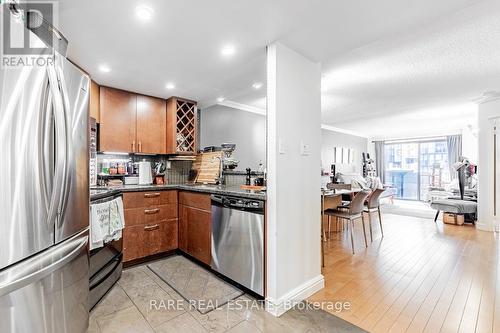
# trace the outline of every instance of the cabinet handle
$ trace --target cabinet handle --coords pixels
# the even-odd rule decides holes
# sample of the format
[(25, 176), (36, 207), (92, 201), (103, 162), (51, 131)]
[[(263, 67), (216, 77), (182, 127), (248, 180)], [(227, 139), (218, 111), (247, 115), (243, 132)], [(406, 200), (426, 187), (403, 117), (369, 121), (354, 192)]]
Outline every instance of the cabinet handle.
[(158, 208), (154, 208), (156, 209), (148, 209), (144, 210), (144, 213), (147, 214), (155, 214), (159, 212), (161, 210)]
[(145, 231), (150, 231), (155, 230), (159, 228), (159, 224), (154, 224), (156, 225), (146, 226), (144, 228)]
[(132, 143), (132, 152), (135, 152), (135, 139)]
[(142, 152), (142, 145), (141, 141), (139, 141), (138, 146), (138, 151), (141, 152)]
[(156, 197), (160, 196), (160, 193), (147, 193), (143, 195), (145, 196), (143, 197), (148, 198)]

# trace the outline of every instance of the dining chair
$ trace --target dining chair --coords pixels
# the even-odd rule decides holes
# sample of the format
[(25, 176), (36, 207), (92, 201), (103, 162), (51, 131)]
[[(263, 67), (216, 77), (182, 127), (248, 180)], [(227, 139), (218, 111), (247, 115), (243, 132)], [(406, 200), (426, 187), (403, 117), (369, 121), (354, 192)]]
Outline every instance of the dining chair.
[(361, 219), (362, 223), (365, 243), (366, 248), (368, 246), (367, 241), (363, 214), (365, 199), (370, 195), (371, 191), (369, 190), (362, 190), (356, 194), (350, 204), (349, 209), (331, 209), (325, 210), (325, 214), (329, 216), (333, 216), (339, 219), (343, 219), (348, 221), (348, 225), (350, 222), (350, 234), (352, 250), (352, 253), (355, 254), (354, 249), (354, 238), (353, 240), (354, 222), (356, 220)]
[(379, 221), (382, 238), (383, 236), (384, 238), (383, 231), (381, 214), (380, 205), (380, 198), (381, 194), (386, 190), (384, 189), (375, 189), (369, 197), (365, 206), (364, 207), (364, 212), (369, 214), (368, 215), (369, 226), (370, 236), (371, 242), (373, 242), (372, 228), (371, 221), (371, 213), (376, 212), (378, 212)]

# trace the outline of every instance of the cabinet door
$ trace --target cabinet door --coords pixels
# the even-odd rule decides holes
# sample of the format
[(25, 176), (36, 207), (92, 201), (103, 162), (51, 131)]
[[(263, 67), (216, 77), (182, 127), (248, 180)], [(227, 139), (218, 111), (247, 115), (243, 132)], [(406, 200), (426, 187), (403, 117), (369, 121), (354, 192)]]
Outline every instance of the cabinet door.
[(211, 214), (210, 212), (188, 207), (187, 245), (187, 252), (194, 257), (203, 262), (209, 265), (211, 260)]
[(137, 98), (137, 147), (139, 153), (166, 154), (166, 104), (165, 100), (148, 96), (138, 95)]
[(168, 220), (160, 223), (160, 227), (158, 232), (159, 240), (158, 249), (158, 253), (174, 250), (178, 248), (178, 222), (177, 218), (172, 220)]
[(144, 225), (137, 225), (135, 226), (130, 226), (125, 228), (123, 234), (123, 251), (124, 257), (123, 261), (125, 262), (136, 259), (145, 257), (149, 252), (150, 237), (150, 233), (144, 230)]
[(100, 130), (99, 135), (101, 151), (137, 152), (136, 133), (136, 95), (128, 92), (107, 87), (100, 87)]
[(168, 154), (195, 155), (197, 151), (198, 145), (197, 139), (198, 133), (197, 124), (198, 120), (197, 109), (197, 103), (193, 101), (182, 99), (175, 97), (171, 97), (166, 101), (167, 115), (167, 130), (166, 149)]
[(100, 101), (99, 103), (100, 97), (100, 89), (99, 85), (95, 82), (91, 81), (90, 87), (89, 108), (90, 117), (91, 117), (95, 118), (97, 123), (100, 123), (100, 110), (99, 112), (100, 105)]
[(188, 232), (187, 225), (188, 227), (188, 215), (189, 207), (185, 206), (186, 205), (179, 204), (179, 208), (178, 215), (179, 213), (178, 238), (178, 245), (179, 249), (187, 253), (188, 252), (188, 248), (187, 244), (188, 238), (187, 236)]

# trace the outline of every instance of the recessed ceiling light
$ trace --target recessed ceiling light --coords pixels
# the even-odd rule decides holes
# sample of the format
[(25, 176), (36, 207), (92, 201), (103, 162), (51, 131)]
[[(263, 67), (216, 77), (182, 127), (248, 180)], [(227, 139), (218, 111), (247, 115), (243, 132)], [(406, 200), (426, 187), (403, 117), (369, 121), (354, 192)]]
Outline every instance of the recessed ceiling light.
[(141, 20), (142, 21), (149, 21), (152, 17), (154, 12), (152, 8), (144, 5), (138, 5), (135, 10), (137, 18)]
[(111, 71), (110, 67), (104, 64), (103, 64), (99, 66), (99, 70), (102, 72), (107, 73)]
[(257, 90), (261, 88), (263, 85), (261, 82), (256, 82), (254, 83), (253, 83), (252, 87)]
[(227, 45), (222, 48), (221, 53), (222, 55), (228, 57), (234, 55), (235, 51), (235, 47), (232, 45)]
[(175, 88), (175, 85), (172, 83), (167, 83), (166, 88), (170, 90), (171, 90)]
[(217, 97), (217, 102), (219, 102), (219, 103), (224, 101), (226, 99), (223, 97), (219, 97), (218, 99)]

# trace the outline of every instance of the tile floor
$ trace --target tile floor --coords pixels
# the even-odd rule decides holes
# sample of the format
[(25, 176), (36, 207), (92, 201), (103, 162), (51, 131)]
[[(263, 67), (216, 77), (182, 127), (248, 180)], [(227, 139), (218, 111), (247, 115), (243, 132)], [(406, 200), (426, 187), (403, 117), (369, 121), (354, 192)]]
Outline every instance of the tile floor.
[[(173, 332), (177, 333), (190, 332), (298, 332), (365, 332), (357, 327), (337, 317), (320, 310), (315, 310), (294, 308), (277, 319), (260, 307), (256, 307), (251, 297), (244, 295), (238, 298), (237, 303), (227, 304), (206, 314), (202, 314), (184, 302), (180, 295), (144, 265), (123, 270), (122, 277), (112, 289), (90, 313), (89, 333), (134, 332)], [(178, 308), (169, 305), (178, 303), (185, 305)], [(151, 300), (157, 301), (157, 307), (151, 307)]]

